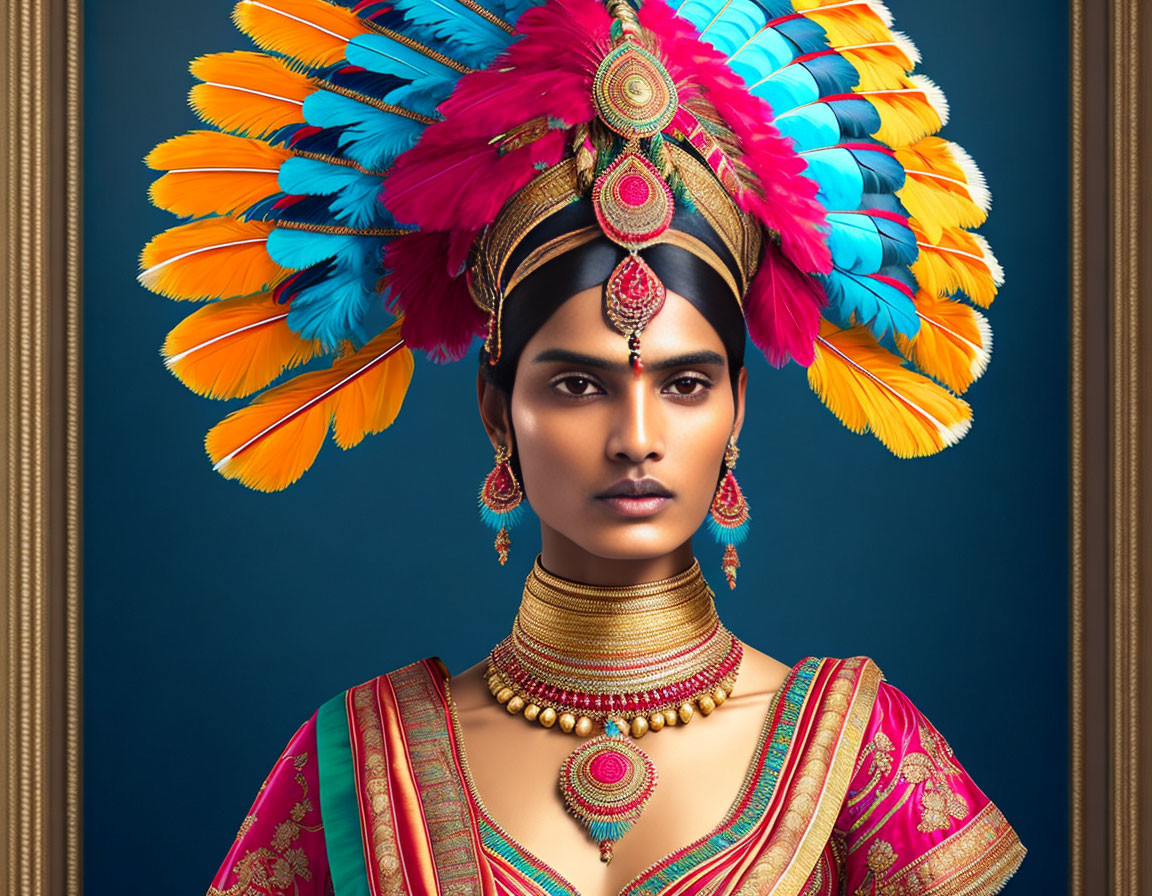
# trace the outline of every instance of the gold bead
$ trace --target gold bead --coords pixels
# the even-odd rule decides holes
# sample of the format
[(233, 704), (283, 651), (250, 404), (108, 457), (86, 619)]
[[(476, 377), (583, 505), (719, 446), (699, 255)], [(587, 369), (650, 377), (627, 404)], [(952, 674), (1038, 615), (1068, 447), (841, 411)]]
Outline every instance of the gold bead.
[(643, 716), (637, 716), (632, 720), (631, 727), (631, 734), (633, 738), (641, 738), (649, 729), (649, 725), (647, 719)]
[(508, 687), (504, 687), (495, 694), (497, 701), (503, 704), (507, 703), (514, 695), (514, 691)]
[(717, 686), (711, 695), (716, 705), (718, 706), (723, 704), (727, 698), (727, 693), (723, 687)]
[(689, 702), (684, 702), (679, 708), (679, 712), (678, 714), (681, 721), (686, 724), (693, 718), (694, 712), (694, 706)]
[(494, 694), (504, 687), (504, 684), (502, 680), (498, 675), (493, 675), (487, 682), (490, 692)]
[(522, 711), (526, 705), (524, 700), (520, 695), (513, 696), (507, 703), (506, 706), (507, 711), (512, 714), (516, 714)]
[(676, 725), (679, 720), (679, 718), (676, 710), (672, 709), (667, 709), (663, 711), (666, 726), (671, 727)]
[(546, 707), (540, 711), (539, 715), (537, 720), (546, 728), (552, 727), (557, 718), (557, 714), (554, 708), (550, 707)]
[(530, 721), (536, 721), (541, 711), (541, 708), (535, 704), (528, 704), (524, 710), (524, 717)]
[(576, 722), (576, 718), (572, 713), (564, 712), (558, 716), (558, 722), (561, 729), (564, 733), (571, 733), (575, 726)]
[(497, 672), (496, 668), (492, 663), (488, 663), (486, 670), (485, 677), (489, 678), (493, 676)]
[(703, 695), (697, 699), (697, 706), (701, 713), (706, 716), (711, 714), (712, 711), (716, 708), (716, 704), (710, 695)]
[(591, 719), (585, 716), (581, 716), (576, 722), (574, 728), (575, 733), (580, 737), (587, 737), (593, 732), (593, 723)]
[(663, 712), (656, 712), (651, 715), (648, 720), (649, 728), (652, 731), (660, 731), (665, 725), (665, 718)]

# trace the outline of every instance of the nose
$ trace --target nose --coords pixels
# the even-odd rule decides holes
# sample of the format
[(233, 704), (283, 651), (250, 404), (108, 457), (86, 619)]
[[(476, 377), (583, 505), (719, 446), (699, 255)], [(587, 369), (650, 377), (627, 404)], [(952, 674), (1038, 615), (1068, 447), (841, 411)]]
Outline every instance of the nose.
[(616, 461), (640, 463), (646, 460), (660, 460), (665, 453), (663, 416), (660, 403), (643, 380), (637, 379), (621, 395), (613, 421), (606, 447), (609, 457)]

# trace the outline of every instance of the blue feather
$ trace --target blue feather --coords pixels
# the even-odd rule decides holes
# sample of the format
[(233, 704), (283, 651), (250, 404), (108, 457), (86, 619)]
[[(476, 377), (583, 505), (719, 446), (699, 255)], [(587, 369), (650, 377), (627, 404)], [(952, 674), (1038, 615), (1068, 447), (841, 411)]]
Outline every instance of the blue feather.
[(913, 300), (902, 290), (873, 276), (854, 273), (837, 268), (830, 274), (823, 277), (830, 302), (824, 313), (841, 326), (850, 326), (850, 315), (855, 315), (856, 322), (868, 326), (879, 339), (892, 329), (910, 338), (918, 332), (919, 321)]
[(365, 252), (365, 242), (378, 243), (378, 238), (353, 235), (318, 233), (311, 231), (283, 228), (277, 228), (270, 233), (266, 244), (269, 256), (278, 264), (289, 269), (301, 270), (331, 259), (352, 259)]
[(798, 54), (795, 44), (776, 28), (768, 28), (761, 31), (742, 47), (733, 52), (730, 59), (731, 68), (744, 79), (747, 84), (751, 85), (792, 62)]
[(343, 127), (339, 142), (344, 155), (366, 168), (375, 170), (385, 168), (401, 153), (415, 145), (426, 125), (401, 115), (383, 111), (343, 96), (325, 91), (318, 91), (305, 98), (303, 111), (307, 123), (322, 127)]
[(343, 133), (344, 128), (333, 128), (321, 129), (303, 124), (290, 138), (287, 143), (293, 150), (327, 156), (338, 157), (343, 157), (340, 139)]
[(356, 36), (350, 41), (346, 49), (346, 58), (352, 64), (378, 73), (395, 76), (410, 83), (390, 92), (385, 98), (387, 102), (403, 106), (411, 111), (430, 116), (436, 116), (436, 106), (449, 96), (462, 74), (458, 71), (384, 35), (375, 33)]
[(361, 331), (361, 324), (373, 303), (380, 300), (375, 286), (381, 272), (377, 265), (359, 265), (347, 268), (337, 264), (335, 272), (321, 284), (301, 290), (291, 301), (286, 324), (305, 339), (319, 339), (328, 351), (337, 348), (342, 340), (357, 337)]
[(909, 228), (884, 217), (874, 217), (860, 212), (832, 212), (827, 217), (829, 228), (828, 240), (834, 264), (838, 269), (861, 274), (871, 274), (891, 265), (908, 265), (914, 261), (918, 251), (914, 235)]
[(834, 209), (850, 209), (858, 207), (864, 193), (864, 180), (860, 167), (855, 161), (849, 151), (841, 148), (833, 148), (813, 151), (803, 157), (807, 164), (805, 174), (817, 182), (820, 188), (817, 199), (827, 208)]
[(762, 9), (749, 0), (731, 0), (723, 8), (718, 16), (705, 21), (699, 28), (708, 27), (702, 38), (728, 57), (767, 24), (767, 17)]
[(850, 63), (835, 53), (809, 59), (803, 63), (793, 63), (788, 65), (752, 86), (751, 92), (767, 101), (777, 116), (799, 106), (812, 103), (824, 97), (850, 92), (858, 81), (858, 73)]
[(880, 115), (871, 102), (863, 98), (851, 98), (825, 102), (815, 103), (785, 112), (775, 119), (775, 123), (781, 132), (795, 141), (797, 152), (834, 146), (840, 143), (866, 139), (880, 127)]
[(463, 63), (475, 68), (484, 67), (513, 41), (512, 35), (506, 30), (484, 18), (456, 0), (393, 0), (393, 7), (403, 15), (407, 24), (402, 32)]
[(342, 64), (314, 74), (333, 85), (366, 97), (382, 100), (393, 91), (409, 83), (406, 79), (390, 74), (383, 74), (352, 65)]
[(329, 204), (329, 209), (336, 220), (350, 227), (395, 226), (395, 222), (378, 199), (384, 178), (376, 175), (365, 174), (355, 169), (308, 158), (294, 157), (286, 161), (280, 168), (278, 182), (282, 189), (290, 193), (326, 196), (338, 194)]
[(372, 299), (377, 296), (376, 284), (382, 273), (380, 262), (382, 239), (377, 237), (338, 235), (279, 228), (272, 231), (267, 242), (268, 254), (279, 264), (287, 268), (304, 269), (322, 265), (323, 269), (291, 285), (291, 290), (281, 294), (281, 299), (289, 302), (288, 326), (305, 338), (321, 340), (327, 349), (335, 348), (341, 340), (355, 335)]
[[(887, 152), (858, 148), (833, 147), (806, 152), (803, 156), (808, 166), (806, 174), (816, 180), (821, 188), (820, 194), (821, 202), (829, 209), (858, 209), (865, 200), (864, 195), (890, 193), (901, 188), (904, 182), (904, 168)], [(869, 207), (878, 207), (873, 200), (869, 200)]]
[(328, 259), (295, 273), (277, 287), (275, 293), (277, 302), (284, 304), (290, 303), (297, 293), (309, 287), (322, 282), (328, 278), (335, 269), (335, 259)]

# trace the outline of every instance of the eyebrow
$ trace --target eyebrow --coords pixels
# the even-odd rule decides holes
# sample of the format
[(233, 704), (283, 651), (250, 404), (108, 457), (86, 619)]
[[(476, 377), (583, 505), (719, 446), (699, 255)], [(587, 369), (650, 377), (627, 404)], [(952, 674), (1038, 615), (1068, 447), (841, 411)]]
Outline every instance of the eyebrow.
[[(533, 359), (533, 363), (562, 362), (589, 368), (607, 370), (627, 367), (626, 363), (562, 349), (547, 349), (539, 354)], [(702, 350), (660, 359), (652, 360), (644, 359), (645, 368), (659, 371), (677, 367), (711, 365), (724, 366), (725, 358), (715, 351)]]

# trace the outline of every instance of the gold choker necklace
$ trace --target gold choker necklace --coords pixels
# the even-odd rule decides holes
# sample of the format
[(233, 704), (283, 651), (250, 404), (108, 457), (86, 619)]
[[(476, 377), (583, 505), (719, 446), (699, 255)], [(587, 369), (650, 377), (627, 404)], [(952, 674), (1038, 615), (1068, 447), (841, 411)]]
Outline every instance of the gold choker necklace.
[(528, 578), (512, 632), (491, 651), (487, 672), (489, 689), (510, 713), (587, 738), (598, 729), (602, 732), (568, 755), (561, 769), (560, 785), (567, 806), (600, 844), (602, 861), (611, 860), (612, 846), (636, 820), (656, 785), (656, 771), (648, 755), (631, 739), (712, 713), (731, 693), (742, 655), (742, 644), (719, 622), (712, 593), (696, 561), (687, 571), (657, 582), (624, 587), (590, 586), (559, 578), (544, 570), (538, 558)]

